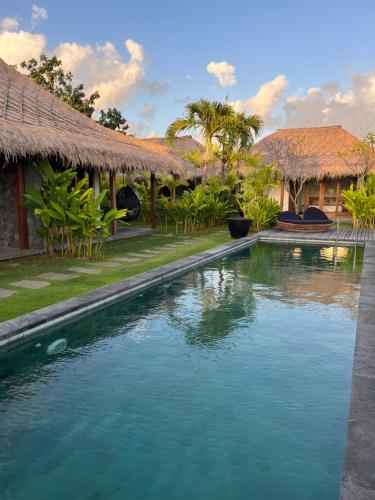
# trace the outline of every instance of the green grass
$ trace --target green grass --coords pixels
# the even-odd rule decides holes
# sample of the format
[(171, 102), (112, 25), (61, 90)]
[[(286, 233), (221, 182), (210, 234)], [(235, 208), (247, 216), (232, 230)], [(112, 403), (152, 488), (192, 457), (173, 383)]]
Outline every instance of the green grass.
[[(33, 290), (12, 287), (10, 283), (24, 279), (38, 280), (37, 276), (42, 273), (49, 272), (67, 272), (68, 267), (77, 266), (92, 266), (87, 260), (74, 260), (52, 257), (35, 256), (0, 262), (0, 288), (17, 290), (15, 294), (8, 298), (0, 299), (0, 322), (4, 321), (93, 290), (135, 275), (227, 242), (230, 238), (226, 232), (220, 232), (219, 229), (201, 231), (189, 236), (188, 239), (197, 236), (208, 236), (207, 240), (199, 242), (192, 242), (188, 245), (183, 245), (175, 249), (165, 249), (162, 253), (131, 263), (121, 263), (119, 268), (101, 268), (101, 273), (97, 275), (87, 275), (81, 274), (80, 278), (65, 282), (52, 282), (45, 288)], [(182, 240), (182, 235), (174, 235), (170, 237), (160, 234), (160, 236), (143, 236), (109, 242), (105, 246), (105, 260), (109, 260), (114, 257), (124, 256), (128, 252), (139, 252)]]

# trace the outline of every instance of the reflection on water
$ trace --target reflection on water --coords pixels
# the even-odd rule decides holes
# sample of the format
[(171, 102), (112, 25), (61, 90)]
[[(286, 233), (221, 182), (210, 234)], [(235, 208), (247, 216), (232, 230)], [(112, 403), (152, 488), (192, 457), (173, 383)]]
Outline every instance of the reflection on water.
[(356, 270), (352, 270), (353, 249), (339, 248), (336, 268), (333, 248), (260, 244), (189, 273), (175, 280), (71, 322), (0, 356), (0, 483), (2, 500), (130, 499), (147, 500), (192, 499), (221, 500), (249, 498), (260, 500), (329, 500), (337, 497), (345, 437), (362, 251), (358, 251)]

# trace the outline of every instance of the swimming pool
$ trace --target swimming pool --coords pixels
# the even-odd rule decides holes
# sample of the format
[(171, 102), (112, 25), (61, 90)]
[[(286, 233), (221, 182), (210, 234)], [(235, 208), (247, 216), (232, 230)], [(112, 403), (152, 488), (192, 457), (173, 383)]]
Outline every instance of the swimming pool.
[[(339, 248), (337, 267), (333, 262), (333, 247), (276, 245), (260, 243), (169, 282), (75, 320), (0, 356), (0, 488), (2, 500), (192, 499), (325, 500), (337, 498), (345, 444), (357, 310), (360, 265), (352, 269), (352, 249)], [(48, 346), (58, 339), (67, 339), (67, 348), (54, 354), (47, 354)]]

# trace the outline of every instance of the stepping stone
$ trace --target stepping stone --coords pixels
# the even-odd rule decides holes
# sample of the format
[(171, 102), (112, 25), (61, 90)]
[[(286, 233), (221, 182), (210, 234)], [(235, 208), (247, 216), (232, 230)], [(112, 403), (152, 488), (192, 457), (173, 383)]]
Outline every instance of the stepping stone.
[(116, 260), (120, 262), (132, 263), (133, 262), (137, 262), (141, 259), (134, 257), (117, 257), (113, 259)]
[(21, 281), (11, 283), (12, 286), (24, 288), (29, 289), (37, 289), (45, 287), (50, 285), (50, 283), (48, 282), (43, 281), (23, 280), (19, 280)]
[(161, 249), (157, 250), (156, 249), (154, 250), (147, 250), (149, 249), (145, 250), (141, 253), (157, 254), (161, 253), (162, 250)]
[(68, 270), (73, 272), (87, 274), (98, 274), (102, 272), (100, 271), (102, 270), (93, 268), (77, 267), (70, 267), (72, 268), (68, 268)]
[(163, 246), (165, 247), (163, 248), (170, 248), (168, 249), (178, 248), (179, 245), (177, 244), (168, 244)]
[(135, 258), (144, 257), (151, 257), (153, 256), (149, 254), (137, 253), (130, 252), (126, 254), (127, 256), (132, 257), (137, 257)]
[(0, 289), (0, 298), (5, 298), (10, 296), (14, 294), (15, 292), (15, 291), (3, 289)]
[(91, 262), (90, 264), (94, 266), (110, 268), (115, 268), (119, 267), (119, 264), (114, 262), (110, 262), (105, 261), (101, 262)]
[(40, 278), (53, 281), (66, 281), (78, 278), (79, 276), (80, 275), (68, 274), (56, 273), (52, 272), (48, 272), (46, 273), (42, 273), (36, 277)]

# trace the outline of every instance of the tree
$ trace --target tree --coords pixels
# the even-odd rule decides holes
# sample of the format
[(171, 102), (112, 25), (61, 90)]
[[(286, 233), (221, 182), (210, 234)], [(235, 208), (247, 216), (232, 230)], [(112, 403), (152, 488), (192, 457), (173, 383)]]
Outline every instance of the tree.
[(363, 184), (366, 178), (371, 172), (375, 170), (375, 133), (369, 132), (362, 140), (362, 141), (354, 143), (349, 149), (337, 153), (339, 157), (343, 159), (346, 165), (353, 173), (357, 178), (357, 184), (358, 188)]
[(218, 144), (217, 155), (221, 161), (221, 178), (223, 184), (225, 179), (225, 172), (229, 170), (233, 167), (234, 163), (247, 158), (249, 148), (253, 145), (254, 139), (262, 129), (263, 123), (262, 119), (256, 115), (252, 115), (246, 116), (245, 113), (237, 113), (227, 119), (217, 136)]
[(232, 107), (228, 104), (215, 101), (211, 102), (204, 99), (200, 99), (185, 106), (185, 117), (177, 119), (170, 124), (166, 134), (168, 139), (172, 142), (178, 133), (189, 130), (193, 130), (201, 134), (204, 140), (205, 145), (204, 162), (204, 184), (207, 180), (207, 170), (208, 166), (213, 160), (213, 139), (218, 137), (227, 119), (233, 117), (235, 113)]
[(27, 70), (30, 78), (47, 90), (71, 106), (89, 117), (93, 115), (95, 102), (99, 97), (99, 93), (96, 91), (88, 96), (85, 95), (84, 86), (82, 83), (75, 86), (71, 83), (73, 80), (73, 76), (71, 72), (64, 72), (62, 65), (62, 61), (55, 56), (49, 57), (42, 53), (38, 61), (33, 58), (27, 61), (21, 62), (21, 67)]
[(298, 199), (304, 185), (311, 176), (311, 163), (312, 159), (308, 153), (309, 145), (304, 136), (300, 136), (295, 140), (279, 138), (274, 139), (268, 142), (265, 147), (265, 151), (264, 160), (268, 162), (272, 162), (282, 174), (283, 180), (283, 185), (293, 203), (295, 212), (298, 212)]
[(106, 112), (103, 110), (100, 111), (100, 115), (97, 121), (102, 125), (107, 128), (114, 130), (126, 135), (129, 128), (127, 121), (122, 115), (121, 111), (114, 107), (113, 108), (109, 108)]

